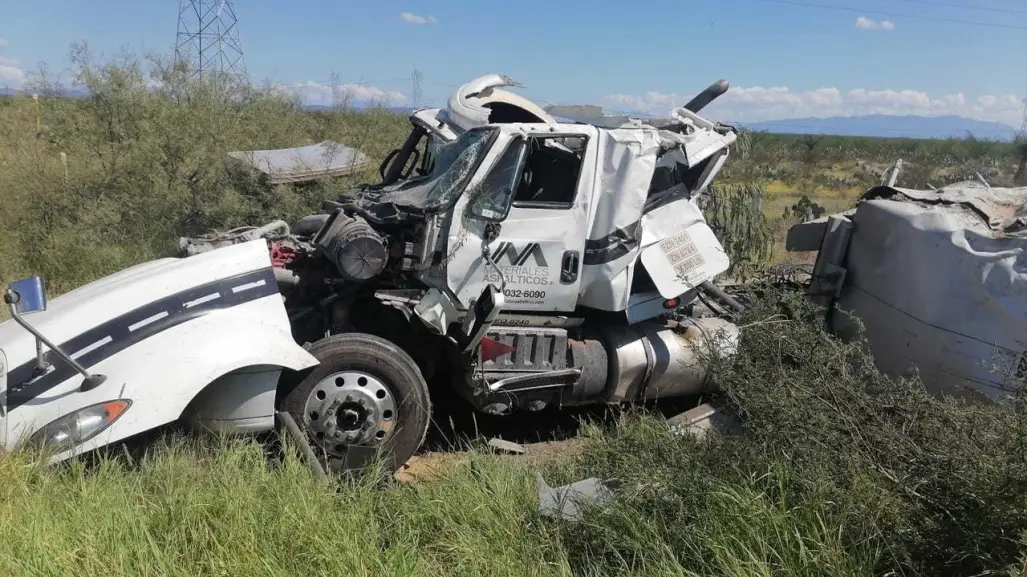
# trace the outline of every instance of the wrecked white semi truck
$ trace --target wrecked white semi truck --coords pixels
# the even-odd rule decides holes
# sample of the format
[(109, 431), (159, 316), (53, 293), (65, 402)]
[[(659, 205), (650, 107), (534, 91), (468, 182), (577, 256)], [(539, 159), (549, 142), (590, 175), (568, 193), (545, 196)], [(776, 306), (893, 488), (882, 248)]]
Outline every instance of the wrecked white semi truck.
[(4, 294), (15, 318), (0, 325), (0, 438), (8, 449), (25, 442), (53, 447), (57, 461), (175, 421), (230, 432), (255, 432), (272, 428), (276, 415), (288, 415), (330, 467), (345, 468), (355, 452), (383, 449), (400, 466), (423, 443), (431, 414), (430, 384), (454, 387), (475, 409), (494, 414), (593, 403), (613, 403), (696, 394), (708, 387), (700, 351), (733, 350), (739, 331), (724, 315), (739, 304), (710, 282), (730, 266), (727, 256), (694, 202), (725, 163), (736, 131), (695, 114), (728, 87), (718, 82), (659, 125), (630, 121), (584, 123), (553, 119), (535, 104), (500, 88), (510, 80), (493, 74), (462, 86), (445, 109), (416, 111), (411, 138), (382, 164), (382, 183), (365, 186), (290, 227), (282, 222), (236, 234), (183, 239), (184, 256), (144, 263), (46, 302), (39, 278), (12, 284)]

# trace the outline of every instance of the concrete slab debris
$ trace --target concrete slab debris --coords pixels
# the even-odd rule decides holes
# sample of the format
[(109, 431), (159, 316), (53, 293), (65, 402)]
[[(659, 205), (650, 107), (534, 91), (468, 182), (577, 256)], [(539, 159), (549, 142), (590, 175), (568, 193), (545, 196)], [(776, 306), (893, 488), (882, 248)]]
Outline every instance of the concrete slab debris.
[(270, 184), (276, 184), (311, 181), (322, 178), (343, 176), (360, 170), (368, 166), (370, 161), (363, 152), (334, 141), (324, 141), (317, 144), (301, 147), (265, 150), (238, 151), (228, 152), (229, 156), (247, 164), (262, 173)]
[(673, 432), (679, 434), (691, 434), (701, 439), (710, 431), (726, 435), (737, 435), (742, 433), (742, 424), (738, 418), (724, 409), (708, 403), (704, 403), (679, 415), (667, 419), (667, 423)]

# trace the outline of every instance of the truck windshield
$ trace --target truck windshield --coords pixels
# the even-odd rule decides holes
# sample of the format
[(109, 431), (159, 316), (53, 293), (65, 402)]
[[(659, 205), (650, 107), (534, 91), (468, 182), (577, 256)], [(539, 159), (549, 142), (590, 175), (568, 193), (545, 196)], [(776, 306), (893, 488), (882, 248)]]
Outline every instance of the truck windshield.
[(472, 172), (486, 152), (489, 139), (492, 133), (491, 129), (476, 130), (465, 133), (452, 142), (442, 144), (433, 152), (434, 164), (430, 173), (422, 177), (409, 180), (381, 197), (379, 201), (430, 210), (445, 204), (460, 193), (463, 189)]

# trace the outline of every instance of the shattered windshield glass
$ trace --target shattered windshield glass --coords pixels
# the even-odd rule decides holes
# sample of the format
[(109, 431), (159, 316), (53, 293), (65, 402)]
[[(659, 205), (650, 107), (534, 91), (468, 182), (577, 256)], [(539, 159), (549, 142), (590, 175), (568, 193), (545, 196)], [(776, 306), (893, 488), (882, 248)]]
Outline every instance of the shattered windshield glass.
[(434, 153), (435, 162), (431, 172), (426, 176), (408, 181), (395, 190), (382, 195), (379, 201), (424, 209), (433, 209), (445, 204), (460, 193), (481, 157), (486, 153), (488, 142), (493, 130), (473, 130), (465, 133), (452, 142), (440, 145)]

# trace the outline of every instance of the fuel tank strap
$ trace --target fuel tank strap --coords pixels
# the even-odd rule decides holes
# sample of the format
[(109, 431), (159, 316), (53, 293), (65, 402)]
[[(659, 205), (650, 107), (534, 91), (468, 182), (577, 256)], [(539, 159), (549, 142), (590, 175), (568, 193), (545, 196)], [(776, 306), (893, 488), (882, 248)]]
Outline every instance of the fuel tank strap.
[(636, 327), (636, 332), (639, 334), (646, 358), (646, 367), (640, 385), (639, 394), (639, 398), (645, 398), (647, 389), (652, 377), (656, 362), (656, 354), (652, 343), (642, 327)]

